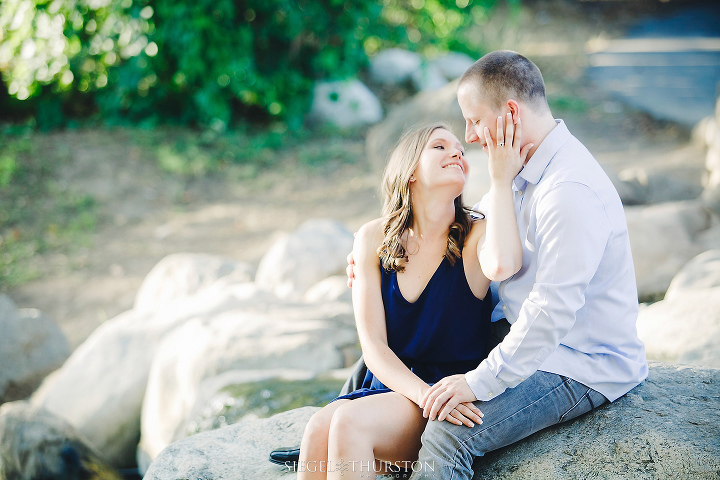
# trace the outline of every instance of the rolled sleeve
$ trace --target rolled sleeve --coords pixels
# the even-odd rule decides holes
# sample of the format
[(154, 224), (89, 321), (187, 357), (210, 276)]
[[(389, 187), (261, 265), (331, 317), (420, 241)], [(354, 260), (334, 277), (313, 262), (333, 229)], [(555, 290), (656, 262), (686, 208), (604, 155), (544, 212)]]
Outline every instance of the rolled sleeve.
[(545, 359), (553, 352), (575, 324), (577, 312), (585, 305), (585, 291), (596, 272), (612, 233), (612, 228), (603, 204), (594, 192), (584, 184), (573, 182), (562, 182), (555, 185), (539, 198), (536, 203), (534, 233), (525, 239), (537, 256), (530, 261), (537, 261), (532, 289), (520, 308), (515, 321), (508, 317), (512, 326), (507, 336), (474, 371), (466, 373), (465, 378), (478, 400), (486, 401), (517, 385), (537, 370)]

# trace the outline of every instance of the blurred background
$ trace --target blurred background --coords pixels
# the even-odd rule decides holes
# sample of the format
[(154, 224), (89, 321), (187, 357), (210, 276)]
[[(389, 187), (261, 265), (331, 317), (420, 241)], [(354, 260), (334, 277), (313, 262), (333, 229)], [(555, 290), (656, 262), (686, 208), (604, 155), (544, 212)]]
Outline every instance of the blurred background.
[[(481, 55), (496, 49), (514, 49), (537, 63), (545, 77), (550, 107), (592, 151), (613, 180), (628, 210), (641, 302), (649, 304), (663, 299), (672, 278), (694, 255), (720, 247), (717, 213), (720, 205), (720, 123), (715, 119), (720, 71), (720, 4), (716, 1), (686, 0), (192, 0), (2, 0), (0, 7), (0, 289), (18, 308), (36, 308), (60, 328), (70, 354), (100, 326), (138, 306), (138, 293), (149, 272), (167, 255), (188, 252), (241, 261), (250, 282), (260, 274), (262, 259), (279, 237), (316, 218), (336, 222), (346, 229), (344, 237), (381, 212), (377, 191), (385, 156), (405, 128), (419, 121), (446, 120), (462, 139), (463, 121), (455, 100), (454, 80)], [(471, 150), (472, 177), (465, 194), (466, 203), (473, 205), (488, 187), (483, 152)], [(8, 393), (0, 383), (0, 402), (27, 397), (47, 371)], [(309, 286), (294, 292), (271, 286), (278, 298), (301, 298)], [(337, 266), (325, 276), (343, 271), (345, 250), (337, 252)], [(351, 363), (358, 349), (345, 354), (341, 367)], [(120, 454), (114, 466), (132, 466)]]

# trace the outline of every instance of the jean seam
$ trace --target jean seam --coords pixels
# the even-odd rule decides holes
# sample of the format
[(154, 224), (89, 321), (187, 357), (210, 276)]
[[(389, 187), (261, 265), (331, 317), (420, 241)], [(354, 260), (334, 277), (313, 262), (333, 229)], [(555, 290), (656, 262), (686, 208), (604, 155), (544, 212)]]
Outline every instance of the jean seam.
[[(457, 466), (457, 458), (460, 448), (466, 445), (469, 440), (482, 433), (488, 429), (498, 425), (515, 416), (521, 412), (539, 402), (556, 391), (569, 383), (571, 379), (567, 377), (560, 377), (563, 378), (563, 382), (555, 387), (544, 395), (501, 421), (488, 426), (469, 436), (464, 440), (459, 442), (459, 446), (456, 450), (454, 457), (452, 460), (453, 465)], [(452, 468), (450, 480), (454, 479), (456, 469)], [(456, 435), (452, 434), (458, 441), (459, 439)]]
[(566, 417), (581, 403), (584, 398), (587, 398), (590, 403), (592, 410), (593, 403), (590, 399), (589, 396), (590, 390), (588, 387), (588, 390), (579, 398), (577, 402), (560, 417), (559, 423), (561, 423), (565, 421), (565, 417)]

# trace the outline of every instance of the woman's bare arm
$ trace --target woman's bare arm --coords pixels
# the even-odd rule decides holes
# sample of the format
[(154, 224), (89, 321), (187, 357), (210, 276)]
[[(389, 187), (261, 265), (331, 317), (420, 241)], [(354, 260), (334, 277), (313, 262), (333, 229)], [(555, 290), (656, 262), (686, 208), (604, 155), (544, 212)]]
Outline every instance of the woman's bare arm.
[(429, 386), (421, 379), (407, 368), (404, 364), (388, 346), (386, 322), (381, 290), (381, 275), (377, 250), (383, 239), (380, 219), (368, 223), (361, 228), (356, 237), (353, 250), (355, 277), (352, 289), (353, 305), (358, 333), (366, 366), (389, 388), (403, 395), (418, 405)]

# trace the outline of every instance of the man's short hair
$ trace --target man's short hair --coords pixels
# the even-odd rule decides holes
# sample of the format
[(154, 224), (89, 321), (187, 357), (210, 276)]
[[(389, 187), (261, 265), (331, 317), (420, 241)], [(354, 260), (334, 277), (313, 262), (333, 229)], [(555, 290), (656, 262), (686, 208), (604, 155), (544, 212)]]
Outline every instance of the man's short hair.
[(545, 93), (545, 87), (542, 75), (538, 67), (525, 57), (515, 52), (507, 50), (502, 50), (489, 53), (481, 58), (465, 71), (460, 80), (460, 85), (470, 82), (480, 89), (485, 100), (490, 103), (493, 107), (498, 108), (508, 99), (517, 99), (538, 108), (548, 108)]

